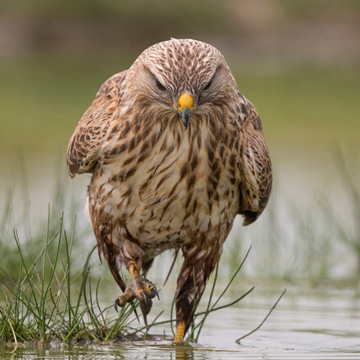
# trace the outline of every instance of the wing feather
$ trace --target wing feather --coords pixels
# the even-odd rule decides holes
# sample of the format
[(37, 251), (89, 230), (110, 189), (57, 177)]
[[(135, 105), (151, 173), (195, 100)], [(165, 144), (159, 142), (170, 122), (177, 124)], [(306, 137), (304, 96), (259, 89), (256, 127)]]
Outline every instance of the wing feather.
[(242, 214), (244, 218), (243, 225), (248, 225), (255, 221), (260, 216), (267, 204), (270, 196), (272, 184), (272, 167), (268, 149), (265, 140), (262, 130), (262, 126), (260, 118), (253, 104), (246, 99), (246, 107), (245, 112), (247, 115), (243, 122), (241, 131), (244, 140), (240, 173), (241, 175), (241, 181), (239, 187), (239, 192), (240, 196), (239, 203), (239, 214)]
[(68, 146), (67, 155), (67, 165), (69, 174), (72, 179), (77, 174), (87, 172), (93, 172), (98, 160), (99, 153), (113, 114), (119, 104), (119, 88), (126, 75), (126, 71), (112, 75), (100, 88), (93, 102), (84, 114), (77, 125), (71, 138)]

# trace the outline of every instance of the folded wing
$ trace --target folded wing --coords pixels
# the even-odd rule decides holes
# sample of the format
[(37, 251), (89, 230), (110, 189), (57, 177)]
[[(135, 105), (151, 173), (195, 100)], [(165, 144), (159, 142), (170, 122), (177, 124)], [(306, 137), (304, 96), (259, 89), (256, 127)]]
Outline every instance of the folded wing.
[(241, 153), (241, 167), (240, 171), (241, 177), (239, 188), (240, 199), (239, 200), (239, 214), (242, 214), (244, 218), (243, 225), (248, 225), (255, 221), (260, 216), (267, 204), (271, 192), (272, 182), (272, 169), (271, 162), (268, 150), (262, 130), (262, 126), (260, 118), (255, 108), (251, 102), (245, 99), (247, 104), (243, 109), (246, 116), (242, 124), (241, 130), (243, 139), (243, 147)]
[(114, 112), (119, 106), (119, 88), (125, 77), (126, 71), (114, 75), (105, 82), (99, 89), (93, 102), (84, 114), (77, 125), (68, 145), (67, 156), (67, 165), (69, 174), (72, 178), (78, 173), (93, 172), (98, 160), (99, 152), (112, 119)]

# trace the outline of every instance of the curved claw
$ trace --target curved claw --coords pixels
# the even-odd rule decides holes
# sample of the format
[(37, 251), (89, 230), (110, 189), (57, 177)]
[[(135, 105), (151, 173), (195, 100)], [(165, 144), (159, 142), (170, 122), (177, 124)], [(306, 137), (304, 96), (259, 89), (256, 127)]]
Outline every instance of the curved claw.
[(116, 298), (115, 302), (114, 303), (114, 307), (116, 311), (117, 313), (118, 311), (117, 307), (119, 306), (119, 298)]
[(152, 302), (151, 298), (148, 298), (147, 300), (147, 304), (144, 303), (146, 302), (140, 302), (140, 308), (143, 315), (144, 323), (147, 330), (149, 330), (149, 326), (147, 320), (147, 313), (148, 315), (150, 311), (152, 306)]
[(114, 308), (118, 313), (118, 307), (122, 307), (127, 304), (131, 304), (133, 308), (135, 314), (139, 322), (138, 314), (132, 301), (136, 298), (140, 301), (140, 308), (144, 318), (144, 322), (147, 329), (149, 329), (149, 326), (147, 322), (147, 317), (152, 307), (152, 298), (157, 297), (160, 301), (160, 297), (155, 285), (148, 280), (140, 277), (136, 277), (126, 288), (123, 295), (119, 296), (114, 303)]
[(156, 296), (160, 300), (159, 294), (156, 288), (156, 286), (151, 283), (149, 283), (148, 285), (147, 283), (145, 290), (146, 288), (146, 291), (149, 295), (150, 298), (152, 298)]
[(154, 285), (153, 290), (155, 293), (159, 301), (160, 299), (159, 294), (155, 286)]
[(145, 305), (147, 305), (148, 301), (148, 298), (144, 291), (142, 291), (144, 290), (140, 291), (140, 293), (142, 296), (142, 300), (143, 300)]
[(150, 329), (148, 324), (147, 321), (147, 316), (143, 314), (143, 316), (145, 327), (147, 330), (148, 332), (149, 330)]
[(142, 309), (143, 318), (146, 329), (149, 330), (149, 326), (147, 320), (147, 313), (146, 309), (145, 311)]

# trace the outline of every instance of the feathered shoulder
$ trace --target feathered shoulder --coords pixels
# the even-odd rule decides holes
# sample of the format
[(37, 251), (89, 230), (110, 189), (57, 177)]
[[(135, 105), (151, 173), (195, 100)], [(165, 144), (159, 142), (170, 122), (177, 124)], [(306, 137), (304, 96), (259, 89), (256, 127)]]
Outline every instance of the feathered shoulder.
[(239, 214), (243, 214), (244, 220), (243, 225), (249, 225), (258, 218), (265, 208), (270, 196), (272, 184), (272, 167), (269, 153), (262, 130), (262, 126), (260, 118), (254, 106), (249, 100), (245, 99), (245, 104), (241, 107), (246, 116), (242, 123), (241, 132), (243, 140), (243, 145), (241, 153), (241, 170), (240, 168), (241, 179), (239, 189), (240, 198), (239, 201)]
[(112, 75), (100, 88), (93, 102), (84, 114), (77, 125), (71, 138), (68, 146), (67, 155), (67, 165), (69, 174), (72, 178), (78, 173), (93, 172), (98, 160), (99, 151), (103, 142), (115, 110), (119, 105), (119, 87), (124, 80), (126, 75), (126, 71)]

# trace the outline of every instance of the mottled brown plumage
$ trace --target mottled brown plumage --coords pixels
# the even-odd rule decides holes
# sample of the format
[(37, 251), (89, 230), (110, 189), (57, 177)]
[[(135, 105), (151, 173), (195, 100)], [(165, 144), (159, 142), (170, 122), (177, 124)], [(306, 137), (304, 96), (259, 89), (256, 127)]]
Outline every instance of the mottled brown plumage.
[[(136, 297), (142, 302), (144, 315), (151, 309), (151, 299), (156, 293), (151, 282), (140, 276), (140, 269), (146, 274), (156, 256), (167, 249), (182, 250), (184, 261), (178, 278), (176, 297), (177, 329), (175, 341), (180, 342), (189, 326), (195, 309), (200, 300), (209, 277), (220, 258), (222, 247), (237, 214), (244, 216), (244, 225), (250, 224), (260, 216), (269, 199), (272, 181), (271, 162), (262, 131), (261, 121), (254, 106), (241, 93), (222, 54), (212, 46), (199, 41), (171, 39), (146, 49), (129, 69), (113, 76), (102, 85), (94, 101), (79, 122), (69, 143), (67, 159), (70, 177), (86, 172), (93, 173), (89, 190), (89, 209), (99, 249), (103, 254), (115, 279), (125, 294), (116, 301), (121, 306)], [(118, 273), (122, 265), (131, 273), (132, 281), (127, 288)]]

